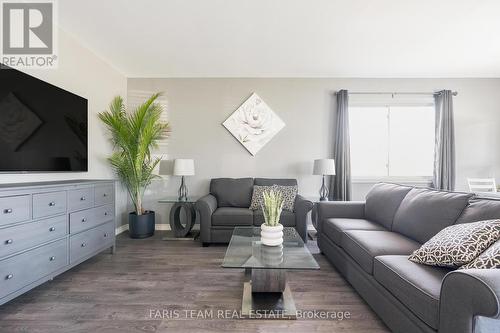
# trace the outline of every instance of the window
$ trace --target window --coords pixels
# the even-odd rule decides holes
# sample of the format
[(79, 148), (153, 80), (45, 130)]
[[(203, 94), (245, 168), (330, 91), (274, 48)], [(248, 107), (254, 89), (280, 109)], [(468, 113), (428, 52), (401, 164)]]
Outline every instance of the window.
[(435, 134), (435, 110), (433, 105), (426, 104), (419, 106), (404, 106), (399, 105), (385, 106), (353, 106), (349, 108), (351, 149), (351, 165), (353, 177), (367, 177), (374, 178), (391, 177), (412, 178), (430, 177), (433, 173)]

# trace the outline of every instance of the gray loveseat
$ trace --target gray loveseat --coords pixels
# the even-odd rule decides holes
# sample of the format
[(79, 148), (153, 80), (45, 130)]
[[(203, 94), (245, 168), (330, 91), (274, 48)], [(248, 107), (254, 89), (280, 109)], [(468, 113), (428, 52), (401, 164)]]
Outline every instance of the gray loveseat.
[[(254, 211), (249, 209), (251, 202), (254, 185), (283, 185), (290, 186), (297, 185), (297, 181), (292, 179), (242, 178), (234, 179), (230, 178), (219, 178), (211, 180), (210, 187), (210, 194), (199, 199), (196, 203), (196, 209), (198, 210), (200, 218), (200, 239), (204, 246), (213, 243), (229, 243), (233, 230), (235, 226), (260, 226), (264, 221), (263, 213), (259, 210)], [(284, 210), (281, 216), (281, 223), (286, 227), (295, 227), (298, 233), (306, 243), (307, 239), (307, 214), (312, 208), (313, 204), (299, 195), (297, 195), (294, 207), (294, 212)]]
[(408, 255), (442, 229), (456, 223), (465, 223), (488, 219), (500, 218), (500, 201), (480, 199), (466, 193), (453, 193), (382, 183), (375, 186), (366, 197), (366, 202), (321, 202), (318, 206), (318, 244), (321, 251), (332, 263), (390, 328), (396, 332), (438, 332), (449, 333), (472, 332), (500, 332), (500, 269), (485, 269), (455, 270), (417, 264), (408, 260)]

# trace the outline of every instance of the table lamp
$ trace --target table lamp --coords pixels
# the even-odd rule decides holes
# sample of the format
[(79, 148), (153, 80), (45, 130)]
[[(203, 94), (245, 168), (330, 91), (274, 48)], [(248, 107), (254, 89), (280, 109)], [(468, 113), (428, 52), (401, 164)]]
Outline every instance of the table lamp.
[(314, 159), (313, 175), (322, 175), (322, 185), (319, 192), (320, 196), (320, 201), (328, 201), (329, 190), (325, 183), (325, 176), (330, 175), (335, 175), (335, 166), (334, 159)]
[(174, 159), (173, 176), (181, 176), (181, 184), (178, 193), (179, 197), (179, 201), (187, 201), (188, 194), (188, 190), (185, 181), (185, 176), (191, 176), (195, 175), (194, 163), (194, 159)]

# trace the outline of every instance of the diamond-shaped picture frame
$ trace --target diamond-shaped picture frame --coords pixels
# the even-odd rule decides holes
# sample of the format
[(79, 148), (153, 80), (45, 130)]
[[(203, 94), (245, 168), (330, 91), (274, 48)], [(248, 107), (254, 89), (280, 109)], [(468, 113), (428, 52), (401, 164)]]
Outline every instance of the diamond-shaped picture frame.
[(269, 106), (254, 92), (242, 105), (223, 122), (223, 125), (254, 157), (261, 148), (262, 148), (280, 131), (285, 127), (285, 124)]

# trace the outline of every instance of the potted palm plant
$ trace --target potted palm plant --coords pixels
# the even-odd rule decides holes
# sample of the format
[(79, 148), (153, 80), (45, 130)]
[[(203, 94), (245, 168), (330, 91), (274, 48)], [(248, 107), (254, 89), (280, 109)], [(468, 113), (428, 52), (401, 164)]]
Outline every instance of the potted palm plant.
[(156, 101), (160, 94), (153, 94), (150, 98), (131, 112), (127, 112), (122, 97), (118, 96), (114, 98), (110, 105), (109, 110), (99, 113), (99, 117), (111, 133), (111, 138), (115, 151), (108, 159), (117, 176), (127, 189), (135, 208), (134, 212), (129, 213), (129, 233), (131, 238), (145, 238), (153, 235), (155, 227), (155, 215), (154, 211), (144, 209), (142, 201), (145, 189), (150, 185), (152, 180), (158, 176), (154, 174), (154, 169), (162, 159), (151, 157), (151, 150), (157, 147), (159, 141), (166, 138), (169, 132), (169, 124), (160, 120), (162, 109)]
[(264, 191), (262, 195), (263, 199), (261, 206), (263, 213), (265, 222), (261, 226), (261, 241), (263, 245), (272, 246), (280, 246), (283, 242), (283, 225), (279, 223), (284, 201), (280, 192), (271, 191)]

